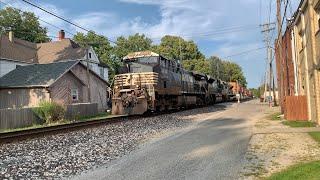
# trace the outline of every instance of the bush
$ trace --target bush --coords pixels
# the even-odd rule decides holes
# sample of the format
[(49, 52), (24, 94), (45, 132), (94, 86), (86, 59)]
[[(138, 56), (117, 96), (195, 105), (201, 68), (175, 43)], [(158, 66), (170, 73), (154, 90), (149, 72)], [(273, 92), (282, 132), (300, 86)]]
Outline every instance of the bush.
[(53, 102), (44, 101), (39, 103), (39, 107), (34, 108), (33, 110), (37, 116), (43, 120), (48, 124), (55, 122), (56, 122), (63, 119), (65, 114), (65, 110), (63, 106), (57, 103)]

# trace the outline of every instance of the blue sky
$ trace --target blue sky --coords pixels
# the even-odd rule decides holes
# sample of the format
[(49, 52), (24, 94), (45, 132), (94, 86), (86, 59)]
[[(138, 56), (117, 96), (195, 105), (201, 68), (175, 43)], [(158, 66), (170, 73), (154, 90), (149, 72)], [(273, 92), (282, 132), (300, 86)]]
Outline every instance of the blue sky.
[[(270, 17), (271, 21), (275, 21), (275, 4), (276, 0), (109, 0), (105, 1), (101, 0), (31, 0), (31, 1), (84, 27), (104, 35), (113, 40), (117, 37), (121, 35), (127, 36), (135, 33), (144, 33), (156, 43), (158, 43), (160, 38), (167, 34), (174, 35), (178, 35), (190, 40), (194, 40), (198, 44), (201, 51), (208, 57), (214, 55), (221, 57), (228, 57), (228, 60), (236, 62), (242, 67), (247, 79), (249, 87), (257, 87), (261, 82), (265, 71), (266, 59), (266, 50), (262, 49), (245, 54), (229, 57), (231, 55), (258, 48), (264, 47), (262, 34), (259, 25), (268, 21), (270, 12), (269, 9), (270, 1), (272, 9)], [(42, 19), (66, 30), (69, 32), (74, 33), (81, 30), (24, 3), (20, 0), (3, 0), (7, 3), (22, 10), (32, 11)], [(58, 29), (44, 23), (41, 24), (49, 28), (49, 35), (53, 36), (57, 36)], [(300, 0), (291, 0), (291, 4), (288, 11), (289, 16), (295, 9)], [(72, 38), (72, 35), (68, 34), (66, 35)]]

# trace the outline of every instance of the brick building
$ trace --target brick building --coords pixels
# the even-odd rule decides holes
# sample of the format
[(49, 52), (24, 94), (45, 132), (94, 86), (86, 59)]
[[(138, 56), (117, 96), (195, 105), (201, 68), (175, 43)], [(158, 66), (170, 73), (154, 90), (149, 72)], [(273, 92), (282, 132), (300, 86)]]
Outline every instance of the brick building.
[(286, 107), (285, 106), (285, 102), (286, 96), (294, 96), (296, 91), (295, 88), (296, 81), (295, 74), (296, 69), (295, 62), (293, 59), (293, 54), (292, 47), (293, 39), (292, 41), (293, 35), (292, 27), (293, 26), (289, 25), (286, 30), (281, 40), (282, 42), (282, 51), (281, 56), (283, 57), (280, 57), (279, 48), (276, 42), (275, 45), (275, 52), (277, 76), (277, 82), (280, 102), (279, 103), (281, 107), (281, 111), (284, 112)]

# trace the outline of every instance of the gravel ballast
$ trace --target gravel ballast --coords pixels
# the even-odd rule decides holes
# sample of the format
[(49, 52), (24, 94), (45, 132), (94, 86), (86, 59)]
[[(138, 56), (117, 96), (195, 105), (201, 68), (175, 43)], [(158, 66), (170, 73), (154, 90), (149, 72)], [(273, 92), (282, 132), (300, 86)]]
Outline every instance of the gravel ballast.
[(0, 179), (59, 179), (72, 176), (105, 164), (112, 160), (122, 156), (137, 148), (139, 144), (158, 134), (179, 129), (189, 125), (196, 120), (207, 117), (207, 113), (223, 109), (220, 104), (219, 106), (194, 109), (175, 113), (124, 121), (118, 123), (112, 124), (70, 132), (64, 134), (52, 135), (24, 141), (0, 145)]

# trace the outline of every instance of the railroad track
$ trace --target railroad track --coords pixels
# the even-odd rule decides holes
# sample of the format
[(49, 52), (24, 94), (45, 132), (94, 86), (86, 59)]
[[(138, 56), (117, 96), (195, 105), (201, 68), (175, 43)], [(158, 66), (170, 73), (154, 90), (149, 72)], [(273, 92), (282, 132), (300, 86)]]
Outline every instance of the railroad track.
[(0, 133), (0, 144), (13, 142), (23, 140), (42, 137), (55, 134), (64, 133), (81, 129), (89, 128), (91, 127), (110, 124), (128, 120), (133, 120), (138, 118), (147, 117), (159, 116), (160, 115), (174, 113), (179, 111), (183, 111), (192, 109), (194, 108), (187, 108), (187, 109), (167, 111), (168, 112), (160, 113), (150, 114), (138, 116), (116, 116), (111, 118), (107, 118), (87, 121), (73, 122), (75, 123), (57, 125), (44, 127), (40, 128), (22, 130), (20, 131), (16, 131)]
[(6, 143), (10, 143), (16, 141), (34, 138), (43, 137), (49, 135), (68, 132), (95, 126), (110, 124), (119, 122), (130, 119), (136, 118), (138, 117), (132, 116), (133, 117), (125, 116), (117, 116), (115, 117), (102, 119), (86, 121), (72, 123), (68, 124), (64, 124), (58, 125), (39, 128), (22, 130), (20, 131), (14, 131), (10, 132), (0, 133), (0, 144)]
[(64, 133), (81, 129), (89, 128), (91, 127), (110, 124), (119, 122), (124, 121), (138, 119), (136, 118), (151, 117), (158, 116), (164, 114), (168, 114), (173, 113), (178, 111), (168, 111), (170, 112), (163, 113), (149, 114), (137, 116), (129, 116), (123, 115), (115, 116), (110, 118), (106, 118), (94, 120), (75, 122), (73, 123), (57, 125), (44, 127), (39, 128), (29, 129), (18, 131), (6, 132), (0, 133), (0, 144), (7, 143), (29, 139), (42, 137), (55, 134)]

